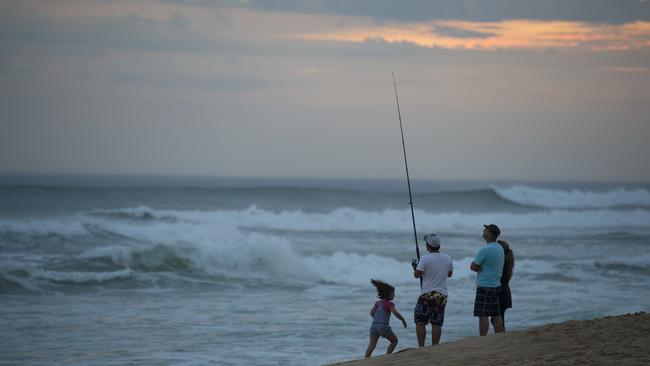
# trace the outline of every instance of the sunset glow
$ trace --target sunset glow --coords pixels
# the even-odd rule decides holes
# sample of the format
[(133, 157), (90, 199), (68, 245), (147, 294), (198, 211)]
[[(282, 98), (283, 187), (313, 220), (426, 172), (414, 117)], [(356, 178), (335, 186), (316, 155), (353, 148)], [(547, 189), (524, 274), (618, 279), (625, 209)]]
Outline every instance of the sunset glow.
[[(650, 181), (645, 157), (650, 155), (650, 18), (650, 1), (631, 0), (550, 2), (535, 0), (498, 1), (412, 0), (407, 3), (345, 0), (279, 1), (251, 0), (0, 0), (0, 60), (1, 157), (0, 171), (32, 173), (113, 174), (352, 177), (389, 178), (401, 173), (401, 168), (389, 167), (395, 135), (392, 72), (396, 75), (413, 150), (413, 160), (423, 165), (414, 169), (422, 178), (629, 181)], [(500, 142), (486, 150), (486, 138)], [(495, 170), (492, 161), (503, 162)]]
[(423, 47), (433, 48), (437, 47), (455, 49), (484, 50), (513, 49), (584, 48), (595, 51), (639, 49), (650, 46), (650, 22), (636, 22), (619, 25), (561, 21), (517, 20), (510, 20), (498, 22), (476, 22), (453, 20), (445, 20), (425, 23), (398, 24), (356, 27), (352, 26), (335, 31), (303, 34), (301, 38), (309, 40), (359, 42), (370, 40), (382, 40), (390, 43), (407, 42)]

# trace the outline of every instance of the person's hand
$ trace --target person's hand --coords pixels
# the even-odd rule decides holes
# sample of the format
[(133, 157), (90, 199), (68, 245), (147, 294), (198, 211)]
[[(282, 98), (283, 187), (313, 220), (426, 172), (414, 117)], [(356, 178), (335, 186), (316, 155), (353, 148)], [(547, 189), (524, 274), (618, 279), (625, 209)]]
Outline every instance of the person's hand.
[(402, 320), (402, 324), (404, 328), (407, 328), (407, 322), (404, 320)]

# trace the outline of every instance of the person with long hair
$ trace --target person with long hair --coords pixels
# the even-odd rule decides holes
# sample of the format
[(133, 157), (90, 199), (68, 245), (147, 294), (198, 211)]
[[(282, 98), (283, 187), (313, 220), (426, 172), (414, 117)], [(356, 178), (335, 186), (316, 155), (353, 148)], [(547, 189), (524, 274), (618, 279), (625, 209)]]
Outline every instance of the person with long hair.
[(369, 313), (373, 319), (370, 329), (370, 333), (369, 344), (365, 354), (366, 358), (370, 357), (376, 346), (380, 336), (386, 338), (390, 343), (387, 349), (386, 354), (392, 353), (398, 343), (398, 339), (392, 330), (389, 324), (391, 314), (393, 314), (401, 321), (404, 328), (408, 327), (406, 321), (396, 308), (392, 301), (395, 295), (395, 288), (381, 280), (371, 279), (371, 283), (376, 289), (379, 300), (375, 302)]
[(500, 311), (504, 332), (505, 330), (505, 312), (508, 308), (512, 308), (512, 298), (509, 283), (512, 277), (514, 269), (515, 259), (514, 254), (508, 242), (504, 240), (497, 240), (497, 243), (503, 248), (504, 254), (504, 263), (502, 275), (500, 280), (501, 286), (499, 304), (500, 302)]

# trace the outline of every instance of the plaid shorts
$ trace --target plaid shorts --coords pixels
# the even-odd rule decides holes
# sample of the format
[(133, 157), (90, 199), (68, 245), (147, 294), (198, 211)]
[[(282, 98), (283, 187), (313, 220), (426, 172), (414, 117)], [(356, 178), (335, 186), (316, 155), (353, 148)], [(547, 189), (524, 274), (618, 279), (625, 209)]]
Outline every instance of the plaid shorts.
[(474, 316), (501, 316), (500, 311), (500, 293), (501, 287), (477, 287), (474, 309)]
[(434, 291), (420, 295), (414, 310), (414, 319), (415, 323), (429, 323), (438, 326), (442, 326), (444, 321), (444, 313), (447, 301), (447, 296)]

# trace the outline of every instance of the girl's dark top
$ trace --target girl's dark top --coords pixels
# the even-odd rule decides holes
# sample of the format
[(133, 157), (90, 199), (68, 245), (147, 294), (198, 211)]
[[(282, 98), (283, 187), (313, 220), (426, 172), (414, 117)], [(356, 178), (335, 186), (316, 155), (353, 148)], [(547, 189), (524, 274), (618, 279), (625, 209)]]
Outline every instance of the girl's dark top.
[(499, 242), (499, 244), (503, 247), (505, 255), (505, 259), (504, 264), (501, 280), (500, 303), (501, 309), (507, 309), (512, 307), (512, 301), (511, 292), (509, 284), (511, 278), (514, 265), (514, 256), (508, 244)]

